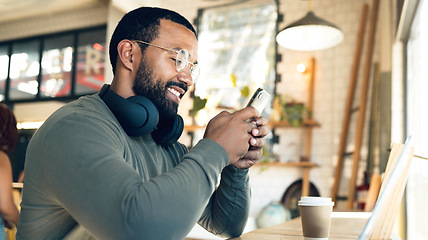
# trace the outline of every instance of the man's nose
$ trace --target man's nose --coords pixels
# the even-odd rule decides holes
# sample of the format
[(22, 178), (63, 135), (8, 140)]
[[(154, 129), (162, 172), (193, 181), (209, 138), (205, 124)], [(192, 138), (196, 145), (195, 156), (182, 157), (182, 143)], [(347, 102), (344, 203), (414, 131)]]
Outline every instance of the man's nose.
[(188, 64), (184, 70), (179, 74), (178, 79), (178, 80), (183, 82), (188, 86), (190, 87), (191, 86), (194, 84), (194, 81), (190, 73), (191, 64)]

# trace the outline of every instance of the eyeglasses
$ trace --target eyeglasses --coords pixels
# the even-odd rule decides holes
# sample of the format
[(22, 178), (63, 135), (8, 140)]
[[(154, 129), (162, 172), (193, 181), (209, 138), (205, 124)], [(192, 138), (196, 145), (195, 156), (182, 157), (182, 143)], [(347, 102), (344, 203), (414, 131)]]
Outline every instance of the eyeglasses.
[(197, 63), (193, 63), (189, 61), (190, 56), (189, 52), (185, 49), (176, 50), (163, 47), (153, 44), (139, 40), (130, 40), (132, 41), (144, 44), (162, 49), (168, 51), (172, 52), (177, 53), (177, 55), (175, 59), (175, 62), (176, 70), (181, 73), (182, 72), (187, 68), (188, 64), (190, 64), (190, 73), (193, 81), (195, 81), (199, 77), (200, 69), (199, 65)]

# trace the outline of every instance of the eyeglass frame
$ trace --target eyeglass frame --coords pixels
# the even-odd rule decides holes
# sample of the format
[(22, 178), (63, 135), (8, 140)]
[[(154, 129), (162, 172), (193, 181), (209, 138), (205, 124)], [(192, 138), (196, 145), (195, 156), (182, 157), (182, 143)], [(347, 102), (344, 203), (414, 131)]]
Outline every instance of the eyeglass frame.
[[(190, 62), (188, 58), (185, 67), (181, 70), (179, 70), (177, 66), (178, 56), (180, 53), (180, 51), (186, 51), (189, 57), (190, 55), (187, 49), (182, 49), (176, 50), (164, 47), (154, 44), (150, 43), (140, 40), (131, 40), (131, 41), (144, 44), (151, 46), (156, 47), (163, 50), (176, 53), (177, 55), (176, 60), (175, 58), (176, 64), (176, 68), (177, 72), (181, 73), (182, 72), (186, 69), (189, 63), (191, 64), (190, 73), (193, 81), (197, 81), (196, 80), (199, 76), (199, 64)], [(196, 67), (198, 70), (198, 72), (195, 72), (193, 69)]]

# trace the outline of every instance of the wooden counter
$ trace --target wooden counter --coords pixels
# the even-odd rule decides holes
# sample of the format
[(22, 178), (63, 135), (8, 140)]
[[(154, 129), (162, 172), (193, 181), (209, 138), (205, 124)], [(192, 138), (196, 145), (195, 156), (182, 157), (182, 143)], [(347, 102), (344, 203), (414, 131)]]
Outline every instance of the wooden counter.
[[(353, 213), (345, 212), (333, 212), (329, 240), (344, 240), (353, 239), (357, 240), (361, 233), (371, 213), (369, 212), (357, 212)], [(304, 240), (301, 224), (301, 218), (296, 218), (281, 224), (270, 227), (255, 230), (242, 235), (241, 237), (233, 238), (233, 240)], [(392, 239), (398, 239), (397, 237)]]

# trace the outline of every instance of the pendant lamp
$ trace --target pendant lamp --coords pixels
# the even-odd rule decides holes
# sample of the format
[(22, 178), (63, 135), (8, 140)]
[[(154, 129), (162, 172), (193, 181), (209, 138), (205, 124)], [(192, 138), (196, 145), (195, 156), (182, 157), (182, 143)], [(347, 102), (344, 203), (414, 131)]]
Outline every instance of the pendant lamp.
[(318, 17), (311, 11), (312, 5), (310, 1), (310, 6), (309, 11), (306, 16), (290, 24), (278, 33), (276, 39), (279, 45), (289, 49), (301, 51), (312, 51), (326, 49), (335, 46), (341, 42), (342, 42), (344, 36), (341, 30), (336, 25)]

